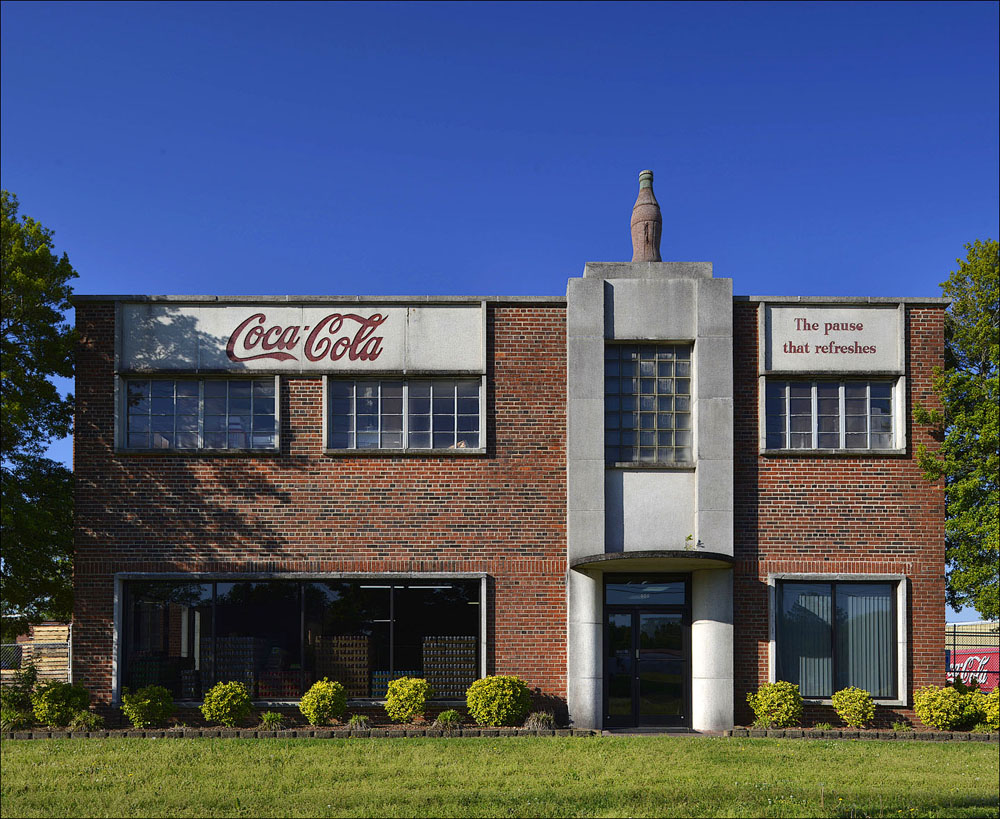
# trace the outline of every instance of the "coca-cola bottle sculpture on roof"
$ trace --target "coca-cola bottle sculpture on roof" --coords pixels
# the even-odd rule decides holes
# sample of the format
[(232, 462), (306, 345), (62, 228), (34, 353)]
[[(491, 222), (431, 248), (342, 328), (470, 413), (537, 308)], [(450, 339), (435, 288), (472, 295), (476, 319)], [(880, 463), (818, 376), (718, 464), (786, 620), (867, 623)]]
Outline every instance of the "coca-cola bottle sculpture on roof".
[(662, 218), (659, 206), (653, 192), (653, 171), (644, 169), (639, 175), (639, 193), (633, 209), (631, 220), (631, 233), (633, 248), (632, 262), (661, 262), (660, 245), (662, 229)]

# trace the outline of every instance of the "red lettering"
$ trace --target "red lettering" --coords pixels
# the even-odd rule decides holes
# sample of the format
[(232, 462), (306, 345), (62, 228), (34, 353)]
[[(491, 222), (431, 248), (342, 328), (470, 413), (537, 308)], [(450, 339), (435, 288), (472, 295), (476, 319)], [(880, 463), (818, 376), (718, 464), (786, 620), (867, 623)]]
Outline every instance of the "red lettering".
[[(373, 334), (386, 319), (387, 315), (375, 313), (368, 317), (355, 314), (332, 313), (319, 321), (306, 338), (303, 353), (309, 361), (316, 362), (326, 358), (336, 362), (346, 355), (350, 361), (374, 361), (381, 355), (383, 337)], [(267, 316), (258, 312), (243, 321), (230, 336), (226, 349), (228, 359), (238, 362), (269, 358), (281, 361), (297, 360), (296, 356), (284, 350), (294, 350), (298, 345), (302, 328), (297, 325), (285, 327), (278, 325), (266, 326)], [(264, 352), (249, 356), (240, 356), (235, 352), (238, 346), (248, 351), (259, 346)], [(353, 333), (342, 333), (346, 321), (356, 322), (359, 326)]]
[[(228, 341), (226, 349), (227, 357), (234, 362), (241, 362), (265, 358), (274, 358), (280, 360), (295, 360), (295, 356), (282, 352), (267, 352), (256, 355), (240, 357), (236, 353), (236, 347), (238, 343), (242, 342), (243, 349), (248, 350), (253, 349), (265, 334), (262, 326), (266, 321), (266, 317), (262, 312), (251, 316), (241, 323), (233, 332)], [(250, 326), (256, 323), (256, 326)]]

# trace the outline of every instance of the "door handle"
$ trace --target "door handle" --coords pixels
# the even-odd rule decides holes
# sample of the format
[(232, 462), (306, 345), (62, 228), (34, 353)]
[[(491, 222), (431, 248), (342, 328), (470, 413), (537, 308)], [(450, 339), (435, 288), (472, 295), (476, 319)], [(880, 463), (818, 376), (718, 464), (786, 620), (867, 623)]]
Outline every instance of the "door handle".
[(640, 650), (637, 648), (635, 651), (635, 659), (638, 660), (640, 659)]

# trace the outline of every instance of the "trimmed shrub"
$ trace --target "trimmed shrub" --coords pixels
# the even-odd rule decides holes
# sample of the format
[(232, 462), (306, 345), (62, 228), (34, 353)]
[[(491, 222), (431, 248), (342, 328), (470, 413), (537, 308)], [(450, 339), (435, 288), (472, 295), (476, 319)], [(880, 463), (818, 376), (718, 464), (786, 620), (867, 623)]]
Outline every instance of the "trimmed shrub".
[(965, 715), (963, 705), (964, 695), (953, 687), (940, 687), (929, 685), (914, 691), (914, 711), (923, 724), (938, 730), (954, 730), (962, 721)]
[(300, 700), (299, 709), (311, 725), (324, 725), (340, 719), (346, 711), (346, 693), (341, 683), (324, 678), (313, 684)]
[(787, 728), (798, 725), (801, 721), (803, 710), (802, 697), (797, 686), (789, 682), (781, 681), (773, 683), (766, 683), (760, 687), (756, 693), (747, 693), (747, 701), (756, 716), (755, 724), (765, 727)]
[(285, 718), (281, 713), (272, 711), (265, 711), (260, 714), (260, 719), (258, 727), (263, 730), (275, 731), (284, 729)]
[(248, 718), (252, 710), (250, 693), (246, 685), (241, 682), (234, 681), (230, 682), (219, 682), (204, 695), (204, 701), (200, 709), (206, 720), (211, 724), (220, 724), (227, 727), (234, 727), (240, 722)]
[(83, 686), (57, 681), (50, 681), (37, 687), (31, 696), (32, 707), (35, 718), (40, 724), (65, 728), (79, 711), (86, 710), (89, 704), (89, 694)]
[(372, 726), (370, 719), (365, 714), (353, 714), (350, 718), (347, 723), (348, 728), (355, 730), (369, 730)]
[(989, 694), (985, 696), (984, 707), (984, 722), (989, 729), (994, 732), (1000, 730), (1000, 686), (996, 686)]
[(460, 713), (454, 709), (448, 709), (440, 713), (435, 720), (434, 725), (437, 729), (449, 733), (462, 727), (462, 718)]
[(5, 731), (19, 731), (26, 730), (32, 727), (34, 723), (34, 713), (30, 710), (23, 710), (14, 708), (4, 704), (0, 704), (0, 730)]
[(427, 699), (433, 694), (430, 684), (424, 679), (412, 677), (403, 677), (391, 681), (388, 685), (386, 701), (384, 707), (390, 719), (398, 723), (406, 723), (418, 716), (422, 716), (426, 708)]
[(869, 692), (852, 686), (835, 692), (832, 697), (832, 704), (838, 715), (847, 726), (854, 728), (864, 728), (873, 720), (875, 712), (875, 705)]
[(34, 665), (30, 663), (24, 667), (13, 672), (9, 682), (0, 686), (0, 707), (19, 712), (31, 712), (33, 707), (31, 696), (37, 683), (37, 670)]
[(555, 730), (556, 726), (555, 716), (552, 712), (542, 711), (537, 711), (529, 714), (524, 723), (523, 727), (529, 730), (544, 731)]
[(531, 705), (530, 691), (525, 683), (520, 678), (510, 675), (496, 675), (482, 678), (473, 682), (467, 691), (467, 705), (470, 716), (480, 725), (495, 726), (514, 726), (520, 724), (528, 713)]
[(70, 730), (76, 732), (85, 732), (99, 730), (104, 727), (104, 719), (99, 715), (90, 711), (85, 710), (77, 713), (69, 723)]
[(174, 706), (171, 692), (163, 686), (151, 685), (132, 692), (125, 688), (122, 697), (121, 710), (134, 728), (154, 727), (164, 724), (174, 712)]

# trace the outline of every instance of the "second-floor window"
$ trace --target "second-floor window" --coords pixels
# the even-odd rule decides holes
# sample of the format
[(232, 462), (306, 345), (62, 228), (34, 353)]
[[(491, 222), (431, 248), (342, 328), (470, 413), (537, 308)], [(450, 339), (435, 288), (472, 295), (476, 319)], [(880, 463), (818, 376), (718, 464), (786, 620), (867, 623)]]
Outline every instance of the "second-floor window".
[(479, 449), (483, 446), (481, 424), (481, 380), (350, 380), (332, 379), (329, 383), (329, 422), (327, 449), (358, 449), (429, 450)]
[(128, 379), (124, 382), (125, 394), (125, 445), (127, 449), (212, 449), (216, 450), (273, 449), (277, 446), (275, 381), (274, 377), (256, 379)]
[(784, 381), (767, 379), (765, 395), (766, 443), (767, 449), (891, 449), (895, 446), (893, 414), (893, 381)]

